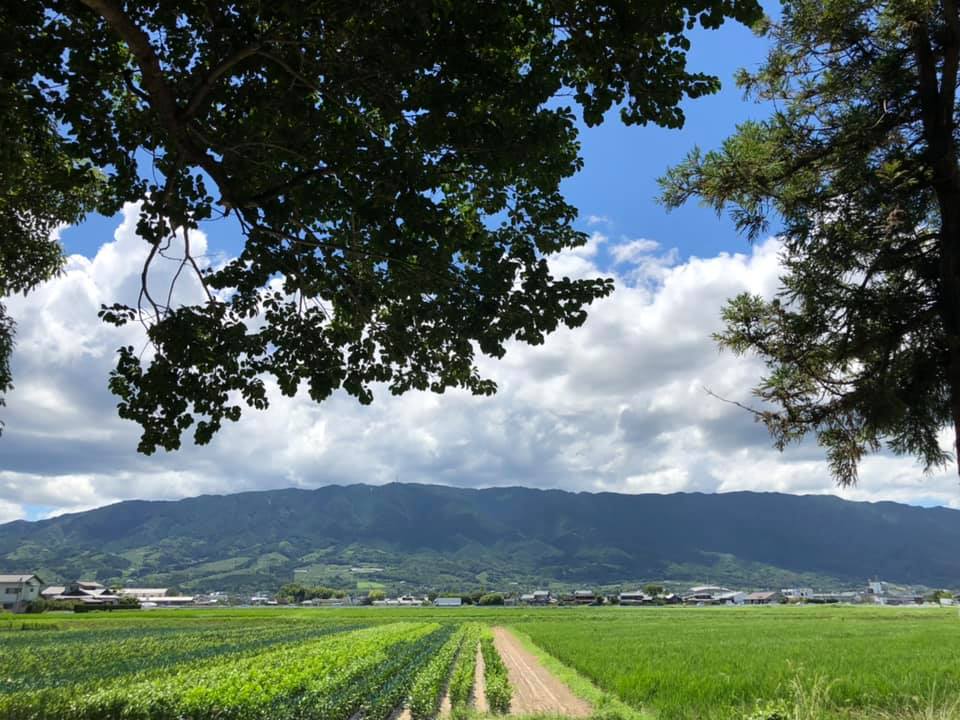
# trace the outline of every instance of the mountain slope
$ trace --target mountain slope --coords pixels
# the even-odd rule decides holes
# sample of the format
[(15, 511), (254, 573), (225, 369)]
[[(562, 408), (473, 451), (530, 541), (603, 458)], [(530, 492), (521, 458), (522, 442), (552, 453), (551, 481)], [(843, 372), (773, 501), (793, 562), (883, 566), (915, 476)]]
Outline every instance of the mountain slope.
[(635, 495), (572, 493), (515, 487), (472, 490), (439, 486), (394, 484), (385, 486), (330, 486), (310, 491), (294, 489), (200, 497), (171, 502), (130, 501), (39, 522), (18, 521), (0, 525), (0, 572), (41, 569), (46, 580), (95, 576), (102, 581), (175, 585), (186, 590), (243, 590), (274, 586), (295, 579), (345, 587), (371, 581), (406, 587), (459, 588), (539, 583), (600, 584), (657, 579), (722, 582), (760, 586), (792, 582), (860, 583), (867, 577), (935, 586), (960, 584), (960, 511), (885, 503), (854, 503), (830, 496), (798, 496), (770, 493)]

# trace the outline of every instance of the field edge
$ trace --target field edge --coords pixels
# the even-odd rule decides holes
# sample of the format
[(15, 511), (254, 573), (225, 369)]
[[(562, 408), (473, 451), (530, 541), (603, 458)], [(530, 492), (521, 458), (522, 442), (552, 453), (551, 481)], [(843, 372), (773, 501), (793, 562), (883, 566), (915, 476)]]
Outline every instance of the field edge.
[(502, 625), (505, 629), (515, 636), (521, 645), (535, 656), (547, 670), (555, 675), (557, 679), (569, 687), (573, 694), (590, 704), (595, 709), (591, 717), (600, 720), (656, 720), (654, 715), (634, 708), (613, 694), (596, 686), (593, 682), (540, 647), (524, 632), (509, 625)]

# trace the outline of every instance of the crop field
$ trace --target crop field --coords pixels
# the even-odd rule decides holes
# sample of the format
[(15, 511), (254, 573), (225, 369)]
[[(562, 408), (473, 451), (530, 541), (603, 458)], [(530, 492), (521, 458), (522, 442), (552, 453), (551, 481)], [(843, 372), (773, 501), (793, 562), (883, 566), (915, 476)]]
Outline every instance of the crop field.
[(955, 610), (903, 608), (787, 607), (663, 609), (623, 608), (614, 612), (589, 614), (572, 622), (542, 618), (513, 625), (545, 651), (630, 705), (665, 720), (701, 718), (798, 717), (858, 717), (869, 718), (922, 717), (960, 720), (960, 618)]
[[(586, 702), (587, 711), (602, 719), (814, 720), (818, 718), (960, 720), (960, 619), (954, 609), (808, 608), (728, 608), (358, 609), (135, 612), (127, 614), (51, 615), (0, 619), (0, 718), (7, 720), (151, 720), (362, 720), (421, 720), (512, 713), (511, 706), (541, 708), (540, 715), (550, 714), (550, 698), (520, 697), (558, 683)], [(508, 655), (499, 644), (506, 633), (517, 641)]]

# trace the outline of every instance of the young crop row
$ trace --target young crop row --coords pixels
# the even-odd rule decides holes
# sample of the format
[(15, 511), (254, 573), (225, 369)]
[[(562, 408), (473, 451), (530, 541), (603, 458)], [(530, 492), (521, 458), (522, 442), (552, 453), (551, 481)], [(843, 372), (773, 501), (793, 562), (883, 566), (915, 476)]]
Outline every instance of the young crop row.
[(464, 635), (461, 648), (451, 675), (448, 692), (451, 704), (452, 716), (456, 719), (468, 716), (471, 695), (474, 684), (476, 668), (476, 649), (482, 627), (476, 624), (470, 624), (464, 627)]
[(512, 691), (508, 678), (507, 670), (494, 644), (493, 634), (489, 628), (484, 628), (480, 640), (480, 645), (485, 667), (485, 694), (490, 711), (497, 714), (509, 714)]
[(75, 692), (63, 689), (0, 696), (0, 716), (8, 720), (101, 720), (113, 718), (128, 720), (173, 720), (186, 717), (196, 720), (254, 720), (268, 717), (277, 720), (312, 717), (345, 720), (361, 709), (369, 720), (383, 720), (410, 690), (417, 668), (445, 643), (455, 628), (431, 623), (398, 623), (337, 634), (293, 645), (285, 645), (253, 655), (226, 658), (211, 664), (191, 664), (161, 677), (133, 682), (120, 680)]
[(456, 629), (450, 625), (444, 625), (441, 631), (433, 634), (428, 642), (421, 643), (410, 652), (405, 660), (395, 662), (395, 667), (386, 670), (382, 675), (381, 686), (368, 696), (368, 700), (363, 707), (363, 720), (386, 720), (407, 698), (418, 674), (440, 650)]
[(130, 674), (166, 669), (188, 662), (206, 660), (228, 654), (234, 655), (256, 652), (286, 643), (296, 643), (334, 633), (357, 628), (356, 624), (330, 623), (280, 623), (216, 627), (211, 629), (187, 631), (173, 627), (146, 627), (85, 630), (71, 632), (43, 633), (43, 637), (3, 638), (3, 669), (0, 673), (0, 693), (38, 690), (83, 684)]
[(411, 690), (408, 705), (413, 720), (426, 720), (437, 716), (443, 693), (446, 688), (459, 653), (464, 645), (464, 640), (468, 632), (467, 626), (462, 626), (453, 633), (437, 654), (420, 670)]

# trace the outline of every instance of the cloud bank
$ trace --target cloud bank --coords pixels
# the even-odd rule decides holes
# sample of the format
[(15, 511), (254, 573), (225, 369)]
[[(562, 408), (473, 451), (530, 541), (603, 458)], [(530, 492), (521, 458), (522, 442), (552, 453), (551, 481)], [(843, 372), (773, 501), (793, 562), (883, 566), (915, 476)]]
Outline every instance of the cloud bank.
[[(0, 521), (80, 510), (130, 498), (171, 499), (200, 494), (338, 483), (430, 482), (469, 487), (515, 485), (583, 491), (647, 492), (761, 490), (801, 493), (836, 493), (848, 498), (960, 506), (960, 488), (952, 471), (926, 476), (911, 459), (876, 456), (863, 463), (860, 487), (840, 492), (833, 485), (819, 449), (809, 443), (780, 453), (772, 449), (765, 431), (748, 413), (708, 396), (706, 386), (723, 397), (746, 401), (763, 368), (756, 360), (718, 352), (709, 335), (718, 329), (723, 301), (743, 290), (770, 295), (776, 290), (780, 270), (777, 240), (771, 239), (745, 253), (684, 260), (650, 239), (611, 239), (596, 231), (587, 245), (552, 259), (555, 272), (573, 277), (612, 275), (618, 282), (614, 295), (594, 305), (584, 328), (554, 333), (542, 347), (515, 345), (501, 361), (483, 361), (482, 370), (500, 384), (497, 396), (481, 399), (465, 393), (391, 395), (382, 391), (367, 408), (341, 393), (319, 406), (306, 397), (284, 398), (274, 391), (268, 412), (248, 411), (239, 423), (226, 426), (210, 445), (146, 457), (135, 454), (138, 427), (119, 419), (106, 385), (117, 346), (144, 344), (139, 327), (116, 329), (96, 318), (100, 304), (134, 300), (147, 244), (135, 235), (136, 207), (128, 206), (111, 242), (104, 244), (93, 259), (72, 255), (65, 273), (28, 296), (9, 300), (10, 313), (19, 321), (13, 372), (17, 388), (7, 396), (6, 429), (0, 441)], [(188, 278), (178, 286), (179, 299), (192, 299), (197, 291)], [(157, 288), (177, 270), (173, 260), (159, 273)], [(191, 236), (194, 247), (202, 255), (205, 238)]]

